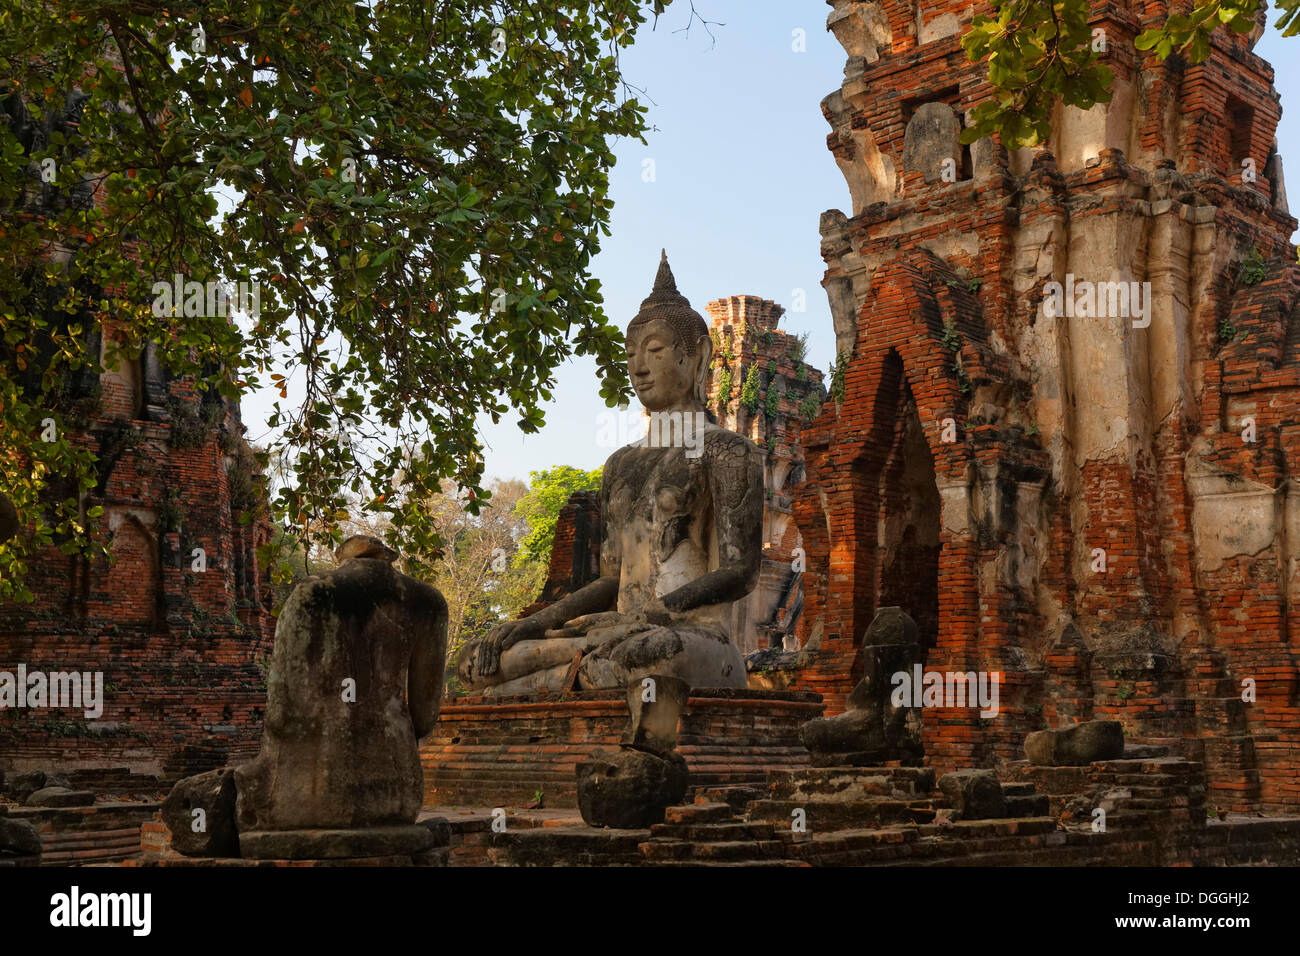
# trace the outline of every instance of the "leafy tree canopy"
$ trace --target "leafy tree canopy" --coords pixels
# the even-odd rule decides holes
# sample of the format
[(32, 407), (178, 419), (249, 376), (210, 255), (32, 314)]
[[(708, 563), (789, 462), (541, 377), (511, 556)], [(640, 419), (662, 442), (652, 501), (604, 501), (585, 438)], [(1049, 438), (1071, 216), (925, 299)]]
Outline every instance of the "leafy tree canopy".
[(586, 472), (564, 464), (547, 469), (531, 472), (529, 490), (516, 504), (516, 513), (528, 523), (529, 532), (522, 540), (518, 554), (519, 559), (549, 563), (559, 513), (573, 493), (580, 491), (599, 491), (601, 483), (602, 468)]
[[(437, 532), (418, 505), (451, 480), (467, 492), (471, 509), (488, 498), (475, 419), (515, 414), (526, 433), (540, 428), (557, 367), (574, 353), (594, 357), (608, 404), (629, 399), (620, 330), (608, 321), (590, 264), (609, 228), (611, 140), (643, 136), (646, 109), (625, 93), (618, 52), (667, 0), (551, 0), (526, 4), (480, 0), (211, 0), (166, 4), (0, 0), (0, 84), (9, 123), (0, 123), (0, 483), (35, 531), (0, 548), (0, 596), (24, 596), (15, 586), (34, 547), (58, 540), (70, 552), (91, 550), (96, 515), (85, 503), (95, 485), (93, 453), (77, 440), (63, 389), (80, 372), (99, 372), (99, 355), (86, 347), (91, 325), (111, 330), (110, 354), (134, 356), (153, 341), (166, 368), (230, 397), (272, 383), (281, 395), (270, 421), (290, 479), (273, 502), (274, 516), (289, 527), (337, 541), (350, 496), (389, 518), (390, 538), (408, 553), (434, 553)], [(258, 283), (257, 313), (237, 319), (161, 299), (154, 283), (184, 280)]]

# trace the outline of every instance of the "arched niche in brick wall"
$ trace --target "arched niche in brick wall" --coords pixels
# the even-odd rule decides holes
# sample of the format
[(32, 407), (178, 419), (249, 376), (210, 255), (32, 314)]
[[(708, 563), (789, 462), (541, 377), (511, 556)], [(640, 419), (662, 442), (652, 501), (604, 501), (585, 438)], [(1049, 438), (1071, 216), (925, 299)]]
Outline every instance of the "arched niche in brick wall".
[(933, 457), (927, 444), (914, 397), (897, 352), (891, 351), (886, 361), (887, 378), (899, 389), (894, 405), (894, 442), (879, 475), (878, 541), (881, 551), (876, 607), (898, 606), (903, 608), (915, 619), (923, 648), (933, 647), (938, 633), (940, 530), (942, 504), (936, 482)]
[[(964, 419), (969, 386), (963, 376), (978, 374), (985, 364), (985, 335), (977, 301), (948, 265), (931, 253), (915, 253), (889, 261), (877, 269), (860, 311), (854, 353), (847, 366), (840, 412), (829, 411), (806, 431), (807, 480), (797, 489), (795, 511), (807, 554), (804, 636), (821, 645), (803, 685), (835, 696), (848, 693), (862, 670), (856, 652), (876, 608), (895, 603), (917, 618), (929, 645), (975, 646), (979, 601), (969, 484), (975, 474), (973, 446), (960, 429), (956, 441), (945, 441), (942, 423), (949, 418)], [(957, 349), (951, 345), (954, 329), (960, 334)]]
[(789, 560), (791, 548), (798, 545), (797, 533), (792, 547), (785, 547), (791, 525), (791, 516), (786, 513), (771, 511), (769, 515), (770, 526), (767, 530), (765, 539), (768, 544), (775, 548), (781, 560)]
[(110, 532), (112, 562), (104, 561), (98, 564), (92, 580), (89, 613), (92, 617), (111, 619), (113, 623), (152, 627), (158, 622), (161, 597), (161, 570), (157, 539), (151, 528), (154, 523), (154, 515), (121, 508), (109, 508), (106, 521)]
[(140, 358), (128, 356), (115, 348), (116, 340), (110, 332), (106, 330), (102, 333), (100, 360), (104, 370), (100, 376), (101, 396), (101, 411), (106, 417), (128, 420), (142, 418), (144, 408), (144, 377)]
[(772, 466), (772, 470), (771, 489), (774, 493), (782, 491), (786, 488), (787, 479), (793, 466), (793, 461), (781, 459), (775, 462)]

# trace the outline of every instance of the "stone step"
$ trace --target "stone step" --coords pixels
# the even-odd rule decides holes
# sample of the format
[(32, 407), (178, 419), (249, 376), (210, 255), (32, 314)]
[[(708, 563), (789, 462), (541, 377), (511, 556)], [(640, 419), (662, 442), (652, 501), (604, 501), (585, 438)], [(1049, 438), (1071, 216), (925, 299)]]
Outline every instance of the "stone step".
[(766, 794), (766, 787), (758, 785), (730, 785), (732, 786), (709, 787), (699, 788), (694, 795), (695, 804), (720, 803), (725, 803), (732, 807), (736, 812), (742, 811), (747, 804), (753, 800), (760, 799)]
[(658, 864), (677, 861), (755, 861), (784, 858), (784, 842), (774, 839), (747, 839), (703, 842), (653, 838), (639, 844), (638, 848), (646, 861)]
[(1037, 817), (1006, 820), (959, 821), (949, 826), (932, 825), (917, 827), (917, 833), (922, 837), (936, 837), (944, 839), (964, 839), (973, 840), (994, 839), (1051, 833), (1057, 831), (1057, 821), (1050, 817)]
[(1050, 798), (1045, 794), (1028, 793), (1022, 794), (1007, 795), (1005, 800), (1007, 812), (1006, 816), (1011, 818), (1030, 817), (1041, 817), (1050, 814)]
[(658, 861), (655, 865), (665, 867), (724, 867), (739, 868), (760, 867), (764, 868), (783, 867), (795, 867), (806, 868), (812, 865), (802, 860), (780, 859), (726, 860), (702, 860), (689, 858), (684, 860), (670, 860)]
[(804, 812), (803, 818), (809, 830), (814, 832), (887, 826), (892, 824), (925, 823), (933, 821), (936, 808), (934, 801), (926, 800), (905, 801), (885, 799), (842, 801), (782, 799), (768, 799), (751, 803), (748, 815), (753, 822), (770, 822), (782, 830), (787, 830), (796, 819), (792, 812), (801, 808)]
[(768, 841), (743, 841), (700, 844), (694, 845), (692, 858), (711, 861), (733, 861), (778, 858), (784, 855), (784, 845), (781, 841), (770, 840)]
[(881, 829), (858, 829), (820, 834), (792, 835), (786, 840), (788, 853), (794, 857), (814, 857), (831, 847), (837, 850), (861, 850), (917, 842), (919, 832), (914, 828), (885, 828)]
[(665, 811), (665, 823), (674, 824), (696, 824), (733, 822), (736, 813), (728, 803), (696, 803), (668, 807)]
[(1123, 759), (1141, 759), (1166, 756), (1169, 754), (1169, 747), (1153, 744), (1126, 743), (1123, 753)]
[(690, 824), (658, 824), (651, 827), (652, 838), (673, 839), (699, 843), (708, 842), (722, 842), (747, 839), (760, 840), (773, 840), (774, 827), (770, 824), (735, 822), (731, 823)]
[(692, 856), (693, 845), (687, 842), (666, 839), (660, 840), (653, 839), (638, 844), (638, 848), (643, 858), (648, 862), (659, 863), (688, 859)]
[(885, 797), (904, 799), (927, 796), (934, 790), (936, 775), (932, 768), (908, 767), (820, 767), (795, 770), (773, 770), (767, 774), (769, 796), (773, 798), (796, 798), (807, 799), (820, 796), (835, 797), (839, 799)]
[(528, 829), (492, 834), (487, 855), (493, 862), (519, 866), (554, 865), (558, 859), (572, 865), (591, 866), (641, 863), (640, 845), (649, 838), (648, 830), (620, 830), (572, 826), (566, 827), (559, 826)]
[(1036, 792), (1035, 784), (1031, 782), (1003, 782), (1001, 785), (1005, 797), (1009, 798), (1015, 796), (1025, 796), (1034, 795)]

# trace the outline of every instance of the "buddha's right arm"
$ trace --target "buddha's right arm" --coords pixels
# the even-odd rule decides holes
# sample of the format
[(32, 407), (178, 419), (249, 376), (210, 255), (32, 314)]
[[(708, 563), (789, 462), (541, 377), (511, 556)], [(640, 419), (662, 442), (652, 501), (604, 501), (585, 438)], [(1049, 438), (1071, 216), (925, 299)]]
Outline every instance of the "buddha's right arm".
[(541, 637), (545, 631), (562, 627), (568, 621), (584, 615), (613, 609), (617, 602), (619, 579), (611, 576), (603, 576), (525, 619), (529, 625), (529, 630), (537, 630), (536, 637)]

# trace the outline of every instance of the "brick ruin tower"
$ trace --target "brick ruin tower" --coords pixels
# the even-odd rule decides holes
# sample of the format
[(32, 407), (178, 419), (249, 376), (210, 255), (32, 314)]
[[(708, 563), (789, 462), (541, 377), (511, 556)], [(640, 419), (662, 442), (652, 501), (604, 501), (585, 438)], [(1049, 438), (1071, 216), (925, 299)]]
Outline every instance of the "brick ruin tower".
[(104, 507), (101, 526), (114, 561), (88, 561), (48, 546), (33, 558), (26, 582), (36, 599), (32, 604), (0, 606), (0, 670), (103, 672), (103, 714), (87, 720), (81, 710), (0, 710), (0, 770), (110, 768), (169, 777), (253, 756), (257, 751), (266, 688), (260, 661), (269, 661), (273, 640), (270, 579), (260, 566), (255, 552), (272, 534), (264, 508), (265, 495), (235, 405), (198, 395), (187, 381), (171, 381), (150, 350), (137, 363), (128, 361), (98, 377), (73, 383), (86, 414), (77, 439), (97, 449), (99, 481), (86, 502)]
[(1166, 3), (1095, 3), (1091, 23), (1108, 41), (1104, 62), (1115, 71), (1113, 99), (1086, 112), (1059, 106), (1047, 144), (1011, 152), (988, 138), (964, 147), (958, 139), (973, 107), (990, 95), (985, 65), (969, 63), (959, 44), (975, 10), (964, 0), (922, 4), (832, 0), (828, 26), (849, 54), (843, 86), (823, 100), (831, 150), (848, 183), (853, 209), (823, 213), (820, 233), (838, 352), (846, 358), (842, 396), (804, 430), (807, 479), (795, 492), (794, 512), (808, 553), (798, 686), (822, 692), (837, 711), (862, 670), (857, 648), (877, 607), (900, 605), (918, 622), (929, 670), (1002, 672), (1000, 713), (982, 721), (974, 709), (925, 709), (924, 759), (941, 768), (1017, 761), (1029, 731), (1092, 718), (1119, 719), (1133, 742), (1163, 743), (1206, 764), (1210, 804), (1226, 810), (1300, 808), (1300, 708), (1297, 704), (1300, 566), (1300, 281), (1275, 136), (1281, 111), (1270, 66), (1251, 51), (1264, 25), (1247, 38), (1216, 30), (1208, 61), (1196, 66), (1135, 51), (1134, 37), (1168, 16)]
[(821, 372), (804, 362), (804, 340), (777, 328), (784, 307), (752, 295), (735, 295), (707, 303), (714, 345), (714, 374), (709, 391), (709, 405), (720, 425), (750, 438), (767, 452), (765, 463), (764, 553), (758, 584), (746, 599), (735, 604), (732, 632), (743, 655), (769, 648), (781, 648), (786, 637), (792, 638), (802, 609), (802, 575), (795, 560), (803, 543), (797, 525), (793, 522), (791, 490), (805, 478), (801, 428), (819, 413), (825, 397)]
[[(273, 642), (270, 582), (255, 553), (271, 536), (264, 487), (236, 405), (168, 374), (152, 345), (136, 359), (121, 359), (101, 374), (83, 373), (63, 384), (64, 420), (76, 431), (73, 441), (92, 448), (98, 457), (97, 482), (83, 503), (102, 507), (101, 532), (114, 560), (89, 561), (47, 546), (32, 557), (25, 583), (36, 599), (30, 604), (0, 604), (0, 672), (102, 672), (102, 714), (90, 719), (82, 708), (0, 709), (0, 773), (33, 769), (68, 771), (125, 768), (134, 773), (172, 777), (249, 758), (257, 752), (266, 688), (260, 662), (269, 660)], [(90, 329), (90, 352), (108, 358), (111, 330), (100, 327), (92, 316), (53, 315), (51, 321), (77, 322)], [(10, 116), (29, 150), (50, 132), (26, 116)], [(98, 202), (102, 197), (76, 186), (71, 202)], [(54, 198), (44, 194), (25, 206), (35, 216)], [(113, 787), (102, 773), (84, 776), (86, 785)], [(73, 126), (66, 114), (52, 122)]]

